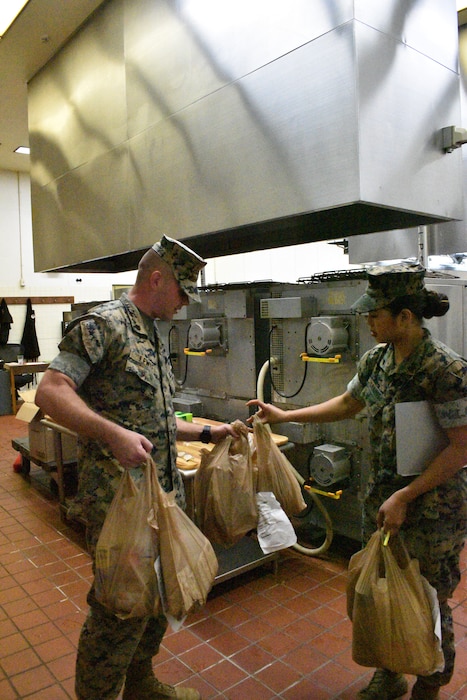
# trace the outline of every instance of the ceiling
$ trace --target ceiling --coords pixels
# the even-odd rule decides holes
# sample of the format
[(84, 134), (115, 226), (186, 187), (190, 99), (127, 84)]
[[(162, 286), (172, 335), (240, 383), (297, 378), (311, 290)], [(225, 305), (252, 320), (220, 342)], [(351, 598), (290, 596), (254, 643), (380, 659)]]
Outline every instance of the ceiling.
[(103, 0), (30, 0), (15, 22), (0, 41), (0, 169), (29, 172), (29, 156), (13, 153), (17, 147), (29, 145), (28, 130), (27, 83), (37, 72), (59, 49), (97, 7), (102, 4)]

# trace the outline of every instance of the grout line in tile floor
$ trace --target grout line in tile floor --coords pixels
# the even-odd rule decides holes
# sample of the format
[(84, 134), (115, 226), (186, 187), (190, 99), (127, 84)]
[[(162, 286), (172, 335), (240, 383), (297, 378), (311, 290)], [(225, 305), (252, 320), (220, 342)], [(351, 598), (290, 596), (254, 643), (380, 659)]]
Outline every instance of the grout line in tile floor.
[[(190, 616), (179, 632), (169, 631), (154, 662), (155, 674), (163, 681), (197, 687), (204, 700), (326, 700), (355, 698), (373, 671), (356, 665), (351, 657), (351, 624), (346, 615), (346, 573), (351, 547), (337, 538), (323, 558), (309, 558), (289, 549), (281, 553), (277, 575), (266, 565), (214, 586), (204, 610)], [(86, 552), (82, 528), (62, 521), (57, 502), (43, 486), (51, 476), (33, 465), (30, 480), (12, 470), (16, 454), (10, 440), (27, 435), (27, 426), (12, 416), (0, 416), (0, 700), (66, 700), (74, 697), (74, 666), (79, 633), (87, 611), (86, 596), (91, 578), (90, 560)], [(441, 699), (467, 700), (467, 555), (463, 553), (464, 576), (453, 601), (457, 648), (456, 672), (451, 682), (441, 693)]]

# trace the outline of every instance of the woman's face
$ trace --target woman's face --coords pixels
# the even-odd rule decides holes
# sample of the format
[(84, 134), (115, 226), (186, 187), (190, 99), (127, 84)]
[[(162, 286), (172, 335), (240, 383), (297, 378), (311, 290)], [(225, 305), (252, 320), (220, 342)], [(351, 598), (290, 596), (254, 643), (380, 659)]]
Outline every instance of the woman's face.
[(400, 328), (398, 322), (398, 317), (393, 316), (387, 309), (383, 308), (369, 312), (367, 316), (367, 321), (371, 334), (378, 343), (386, 343), (398, 340), (400, 333)]

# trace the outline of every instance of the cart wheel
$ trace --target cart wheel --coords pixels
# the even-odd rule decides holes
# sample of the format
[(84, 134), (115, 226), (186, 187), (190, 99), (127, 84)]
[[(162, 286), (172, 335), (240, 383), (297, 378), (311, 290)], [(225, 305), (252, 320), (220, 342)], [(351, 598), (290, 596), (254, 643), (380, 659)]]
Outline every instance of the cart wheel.
[(22, 456), (19, 452), (15, 459), (13, 465), (13, 472), (18, 473), (22, 472), (23, 467), (22, 462)]
[(30, 460), (22, 455), (23, 454), (19, 453), (18, 454), (13, 464), (13, 469), (15, 473), (19, 473), (26, 476), (30, 474)]

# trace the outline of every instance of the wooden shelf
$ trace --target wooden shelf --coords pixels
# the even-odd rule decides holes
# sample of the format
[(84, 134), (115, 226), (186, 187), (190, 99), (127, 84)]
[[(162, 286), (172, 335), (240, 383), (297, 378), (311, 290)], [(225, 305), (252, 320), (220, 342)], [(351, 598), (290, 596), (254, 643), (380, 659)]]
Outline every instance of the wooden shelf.
[(70, 304), (74, 303), (74, 296), (45, 296), (33, 297), (19, 296), (17, 297), (3, 297), (7, 305), (17, 305), (26, 304), (29, 298), (33, 305), (46, 304)]

